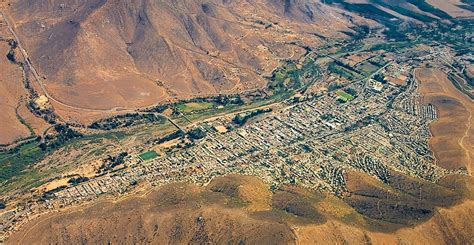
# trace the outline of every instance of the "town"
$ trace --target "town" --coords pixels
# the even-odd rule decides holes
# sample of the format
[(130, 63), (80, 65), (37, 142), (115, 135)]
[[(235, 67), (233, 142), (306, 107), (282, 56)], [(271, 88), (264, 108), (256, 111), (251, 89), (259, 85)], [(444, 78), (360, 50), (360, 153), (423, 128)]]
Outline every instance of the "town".
[[(432, 58), (437, 51), (433, 48), (422, 51), (413, 58), (413, 51), (398, 55), (396, 60), (386, 54), (384, 59), (378, 53), (369, 59), (379, 59), (382, 65), (366, 76), (351, 82), (339, 82), (345, 78), (329, 72), (326, 78), (313, 84), (310, 93), (301, 94), (285, 101), (272, 109), (256, 110), (239, 119), (237, 124), (228, 118), (223, 117), (193, 125), (201, 132), (199, 139), (186, 139), (193, 142), (181, 148), (175, 148), (161, 154), (151, 151), (146, 154), (125, 154), (120, 156), (122, 167), (114, 171), (105, 171), (93, 178), (76, 179), (72, 185), (60, 187), (45, 193), (39, 201), (26, 203), (6, 215), (7, 219), (2, 228), (8, 232), (35, 215), (91, 201), (104, 196), (116, 196), (129, 193), (141, 185), (156, 186), (179, 181), (206, 184), (214, 177), (233, 173), (258, 176), (274, 188), (284, 184), (298, 184), (307, 188), (328, 192), (340, 197), (346, 192), (345, 173), (348, 169), (360, 170), (371, 175), (382, 182), (389, 183), (393, 172), (402, 172), (410, 176), (433, 182), (453, 172), (437, 166), (428, 144), (430, 136), (429, 124), (437, 118), (437, 110), (432, 104), (424, 104), (418, 90), (418, 82), (413, 75), (413, 69), (424, 61)], [(336, 84), (323, 89), (318, 87), (332, 82)], [(457, 174), (465, 174), (458, 169)], [(184, 130), (178, 126), (178, 132)]]

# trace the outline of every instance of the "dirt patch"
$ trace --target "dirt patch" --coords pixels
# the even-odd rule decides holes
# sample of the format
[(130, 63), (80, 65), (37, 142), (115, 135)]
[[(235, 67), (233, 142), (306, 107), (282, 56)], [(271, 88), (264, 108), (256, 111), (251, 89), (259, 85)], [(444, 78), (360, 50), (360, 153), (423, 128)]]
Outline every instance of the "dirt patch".
[(68, 184), (68, 180), (71, 178), (60, 178), (47, 183), (36, 188), (35, 189), (40, 191), (45, 192), (52, 190), (61, 186), (69, 185)]

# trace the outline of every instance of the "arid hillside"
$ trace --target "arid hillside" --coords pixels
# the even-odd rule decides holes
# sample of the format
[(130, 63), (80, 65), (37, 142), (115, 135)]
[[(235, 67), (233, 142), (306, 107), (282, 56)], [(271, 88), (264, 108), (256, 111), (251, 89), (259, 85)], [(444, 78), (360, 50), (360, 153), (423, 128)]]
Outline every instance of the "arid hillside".
[[(167, 185), (150, 194), (135, 196), (116, 202), (103, 202), (90, 207), (48, 215), (31, 222), (7, 240), (7, 244), (59, 244), (76, 243), (161, 244), (166, 243), (179, 244), (339, 244), (348, 242), (352, 244), (397, 244), (401, 242), (413, 244), (466, 244), (474, 240), (469, 231), (473, 229), (472, 216), (474, 212), (474, 202), (469, 199), (459, 203), (449, 209), (441, 208), (426, 217), (421, 217), (418, 209), (404, 202), (406, 197), (392, 192), (379, 192), (367, 175), (354, 173), (354, 193), (352, 198), (371, 199), (376, 201), (356, 201), (362, 204), (381, 202), (391, 208), (381, 208), (378, 212), (393, 216), (393, 223), (367, 217), (367, 213), (361, 214), (343, 201), (331, 196), (291, 186), (284, 187), (272, 194), (268, 186), (255, 177), (234, 175), (217, 178), (206, 187), (197, 187), (192, 185), (180, 184)], [(403, 204), (398, 207), (385, 204), (392, 194)], [(405, 209), (405, 213), (396, 215), (397, 209)], [(406, 220), (412, 225), (400, 224)], [(427, 221), (421, 224), (419, 219)], [(442, 198), (443, 194), (437, 196)]]
[[(314, 49), (332, 40), (341, 40), (349, 35), (357, 25), (399, 25), (401, 21), (428, 22), (441, 19), (448, 20), (453, 17), (472, 17), (471, 3), (464, 1), (404, 1), (366, 0), (350, 1), (290, 0), (224, 1), (211, 0), (191, 1), (187, 0), (173, 1), (119, 1), (115, 0), (59, 1), (4, 0), (0, 2), (0, 8), (18, 37), (44, 85), (41, 89), (30, 74), (30, 81), (36, 91), (42, 94), (47, 91), (56, 113), (67, 121), (87, 124), (92, 121), (126, 109), (133, 109), (185, 98), (223, 93), (232, 93), (264, 87), (268, 82), (265, 77), (286, 60), (298, 60), (305, 52), (307, 47)], [(23, 138), (28, 134), (23, 126), (17, 124), (10, 135), (1, 143), (11, 143), (14, 139)], [(35, 131), (40, 131), (45, 128), (32, 119), (29, 123)], [(13, 38), (3, 23), (4, 38)], [(12, 88), (14, 93), (24, 93), (21, 88)], [(6, 121), (13, 121), (11, 108)], [(12, 100), (8, 107), (17, 106), (17, 100)], [(20, 50), (16, 50), (17, 58), (22, 58)], [(16, 76), (19, 83), (23, 78)], [(34, 116), (24, 115), (26, 119)]]
[(396, 21), (398, 19), (415, 21), (424, 23), (431, 22), (435, 20), (448, 20), (454, 18), (461, 18), (472, 17), (474, 16), (472, 11), (473, 5), (472, 1), (464, 0), (403, 0), (399, 1), (381, 0), (331, 0), (330, 3), (343, 8), (349, 11), (356, 12), (365, 17), (388, 23)]
[(152, 105), (176, 96), (180, 98), (217, 93), (233, 92), (262, 87), (266, 83), (262, 76), (278, 66), (281, 59), (298, 59), (304, 52), (303, 46), (318, 46), (324, 37), (336, 38), (345, 36), (338, 31), (348, 31), (353, 24), (341, 10), (312, 0), (304, 1), (279, 1), (271, 0), (249, 1), (111, 1), (99, 0), (77, 1), (41, 1), (19, 0), (13, 2), (7, 10), (21, 39), (40, 75), (45, 77), (45, 82), (52, 97), (66, 104), (78, 107), (98, 109), (108, 109), (116, 107), (134, 107)]

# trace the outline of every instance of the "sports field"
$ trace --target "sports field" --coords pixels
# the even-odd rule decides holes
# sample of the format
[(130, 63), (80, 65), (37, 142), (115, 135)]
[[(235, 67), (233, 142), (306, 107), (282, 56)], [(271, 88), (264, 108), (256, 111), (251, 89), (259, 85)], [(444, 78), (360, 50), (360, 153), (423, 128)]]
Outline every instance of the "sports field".
[(141, 159), (144, 161), (150, 160), (155, 158), (159, 156), (156, 152), (152, 150), (153, 151), (150, 151), (140, 154), (139, 157)]
[(338, 98), (345, 102), (349, 101), (355, 98), (351, 95), (341, 90), (337, 91), (336, 93), (338, 96)]

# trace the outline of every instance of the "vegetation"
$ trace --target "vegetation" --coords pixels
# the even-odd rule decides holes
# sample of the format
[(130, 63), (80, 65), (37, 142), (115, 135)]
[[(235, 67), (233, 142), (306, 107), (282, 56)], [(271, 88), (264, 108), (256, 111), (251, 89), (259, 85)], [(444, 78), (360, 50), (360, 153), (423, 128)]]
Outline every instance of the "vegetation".
[(188, 132), (189, 137), (196, 140), (204, 138), (207, 134), (205, 130), (204, 131), (201, 127), (197, 127), (192, 129)]
[(371, 51), (384, 50), (388, 52), (394, 52), (400, 49), (406, 48), (410, 47), (414, 45), (414, 42), (404, 41), (400, 42), (388, 42), (380, 43), (372, 46), (367, 50)]
[(250, 112), (242, 113), (237, 114), (232, 120), (233, 122), (234, 123), (240, 126), (244, 125), (247, 121), (256, 116), (261, 114), (270, 112), (273, 110), (270, 108), (266, 108), (268, 109), (258, 109)]
[(147, 110), (146, 111), (146, 112), (150, 112), (161, 113), (165, 111), (165, 110), (169, 108), (169, 105), (167, 104), (163, 105), (159, 105)]
[(350, 94), (349, 94), (342, 90), (340, 90), (335, 93), (338, 95), (338, 99), (344, 101), (342, 102), (347, 102), (354, 99), (354, 97)]
[(335, 73), (349, 80), (353, 80), (356, 79), (361, 78), (361, 74), (356, 70), (352, 67), (339, 61), (335, 61), (330, 63), (329, 62), (328, 70), (333, 73)]
[(379, 73), (374, 76), (374, 80), (375, 80), (383, 84), (386, 84), (387, 82), (384, 75)]
[(74, 177), (68, 180), (68, 184), (69, 183), (73, 185), (78, 185), (80, 183), (88, 181), (90, 179), (87, 177), (80, 176), (78, 177)]
[(348, 87), (344, 89), (345, 92), (349, 94), (355, 98), (357, 95), (357, 91), (354, 89), (350, 87)]
[[(60, 136), (63, 140), (57, 141), (63, 143), (54, 147), (48, 147), (43, 150), (40, 146), (39, 139), (25, 144), (20, 145), (8, 151), (0, 152), (0, 193), (3, 193), (15, 186), (16, 189), (23, 188), (27, 186), (33, 187), (41, 184), (41, 178), (48, 174), (44, 172), (40, 173), (36, 170), (30, 167), (44, 159), (49, 154), (56, 150), (69, 147), (73, 145), (84, 144), (106, 138), (109, 139), (115, 139), (119, 140), (127, 135), (122, 132), (108, 132), (108, 133), (89, 135), (71, 139), (64, 141), (64, 136)], [(54, 135), (49, 141), (55, 141)]]
[(15, 54), (13, 50), (13, 49), (9, 51), (6, 56), (9, 61), (13, 63), (17, 63), (15, 56)]
[(180, 103), (177, 105), (177, 109), (183, 113), (189, 113), (195, 111), (204, 110), (209, 109), (214, 107), (216, 105), (212, 102), (190, 102), (186, 103)]
[(182, 101), (175, 104), (174, 103), (174, 107), (182, 113), (186, 114), (193, 113), (191, 114), (199, 113), (203, 111), (208, 111), (218, 109), (222, 106), (224, 107), (237, 105), (238, 106), (244, 105), (244, 101), (242, 99), (240, 94), (232, 94), (230, 95), (220, 95), (216, 96), (195, 98), (187, 100)]
[(113, 156), (109, 155), (105, 158), (101, 166), (100, 167), (98, 172), (105, 172), (111, 170), (117, 166), (124, 163), (124, 158), (129, 155), (128, 154), (127, 152), (122, 152), (117, 155), (118, 156)]
[(319, 67), (311, 58), (306, 58), (299, 69), (297, 64), (293, 61), (289, 61), (282, 67), (274, 71), (272, 75), (268, 84), (268, 89), (273, 92), (274, 96), (289, 95), (288, 97), (291, 97), (291, 93), (294, 93), (296, 90), (303, 89), (317, 79), (319, 75)]
[(153, 159), (159, 156), (158, 153), (157, 153), (153, 150), (151, 151), (150, 151), (140, 154), (139, 157), (141, 160), (146, 161)]
[(184, 136), (184, 132), (182, 130), (178, 130), (170, 134), (158, 139), (156, 142), (157, 144), (161, 144), (171, 140), (179, 138), (183, 136)]
[(30, 124), (29, 124), (19, 115), (18, 110), (17, 108), (16, 111), (16, 116), (18, 121), (27, 128), (30, 133), (30, 136), (34, 136), (35, 134), (34, 130), (33, 129)]
[(137, 125), (141, 123), (154, 123), (163, 124), (167, 121), (165, 117), (151, 113), (150, 114), (128, 113), (127, 114), (121, 115), (116, 116), (98, 121), (95, 122), (90, 125), (89, 128), (105, 130), (110, 130), (119, 128), (123, 128)]
[(69, 127), (70, 126), (62, 124), (58, 124), (54, 126), (54, 130), (58, 133), (57, 134), (54, 138), (49, 137), (43, 142), (38, 146), (44, 151), (50, 149), (50, 150), (59, 148), (61, 146), (66, 142), (76, 138), (80, 138), (84, 136), (82, 133), (77, 132)]
[(27, 174), (24, 170), (29, 166), (43, 159), (46, 154), (47, 153), (43, 151), (37, 146), (37, 142), (30, 142), (32, 143), (25, 144), (7, 152), (0, 152), (0, 183), (6, 182), (15, 177), (18, 178), (22, 175)]
[(44, 201), (50, 199), (54, 193), (56, 193), (66, 188), (68, 186), (62, 185), (64, 186), (60, 186), (54, 189), (44, 192), (40, 199), (40, 201)]

